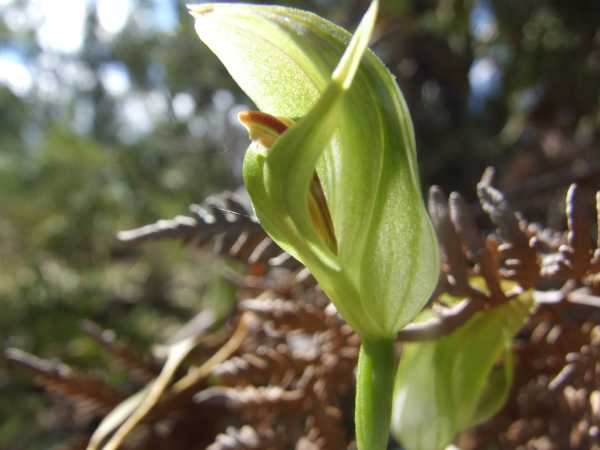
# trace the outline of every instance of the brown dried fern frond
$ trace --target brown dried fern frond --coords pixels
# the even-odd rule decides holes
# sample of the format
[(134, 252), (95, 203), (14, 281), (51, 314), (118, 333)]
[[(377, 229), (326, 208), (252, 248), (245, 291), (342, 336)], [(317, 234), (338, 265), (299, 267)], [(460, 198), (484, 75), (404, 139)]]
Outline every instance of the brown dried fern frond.
[(236, 194), (229, 192), (225, 192), (207, 198), (201, 205), (195, 204), (190, 206), (190, 215), (181, 215), (169, 220), (162, 220), (139, 228), (119, 232), (117, 238), (122, 242), (129, 245), (136, 245), (150, 241), (169, 239), (181, 240), (183, 243), (198, 246), (204, 246), (213, 243), (212, 251), (216, 254), (235, 258), (251, 265), (267, 264), (278, 267), (299, 268), (299, 264), (287, 255), (283, 255), (281, 250), (265, 233), (258, 222), (249, 206)]
[(285, 440), (282, 436), (283, 434), (282, 430), (275, 431), (271, 430), (262, 430), (258, 431), (250, 426), (245, 425), (239, 429), (228, 427), (225, 433), (219, 434), (216, 438), (214, 443), (205, 450), (276, 450), (281, 448), (282, 444)]
[(113, 356), (115, 361), (127, 369), (130, 375), (141, 382), (148, 382), (157, 376), (160, 371), (160, 367), (159, 362), (148, 356), (141, 354), (139, 350), (131, 348), (131, 346), (119, 341), (114, 331), (101, 328), (101, 327), (92, 321), (86, 320), (81, 325), (81, 329), (97, 343)]
[(153, 240), (168, 239), (179, 239), (186, 243), (192, 243), (198, 245), (204, 245), (216, 237), (226, 234), (230, 237), (234, 235), (236, 241), (246, 231), (263, 234), (259, 225), (249, 209), (238, 196), (228, 191), (205, 199), (202, 205), (194, 204), (189, 207), (190, 216), (178, 216), (170, 220), (161, 220), (155, 223), (131, 230), (118, 232), (118, 239), (126, 243), (137, 244)]
[(18, 349), (10, 348), (5, 351), (5, 358), (11, 363), (27, 371), (46, 388), (49, 392), (56, 393), (74, 400), (89, 410), (100, 412), (107, 412), (116, 406), (125, 398), (123, 394), (114, 389), (101, 379), (95, 376), (83, 373), (63, 363), (46, 360), (37, 357)]

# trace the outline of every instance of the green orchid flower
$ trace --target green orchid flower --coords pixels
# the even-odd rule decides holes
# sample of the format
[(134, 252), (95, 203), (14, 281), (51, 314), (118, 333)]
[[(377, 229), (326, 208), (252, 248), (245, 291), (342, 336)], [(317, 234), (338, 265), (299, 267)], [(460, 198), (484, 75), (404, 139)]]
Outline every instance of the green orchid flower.
[(421, 310), (436, 285), (439, 271), (437, 242), (421, 197), (413, 128), (405, 102), (393, 77), (378, 58), (367, 47), (377, 17), (378, 1), (373, 1), (354, 35), (313, 14), (291, 8), (242, 4), (205, 4), (191, 8), (199, 37), (220, 59), (236, 81), (262, 112), (242, 114), (240, 118), (249, 130), (252, 141), (244, 160), (244, 180), (260, 223), (280, 246), (306, 265), (344, 318), (363, 338), (357, 381), (357, 442), (360, 450), (383, 449), (387, 443), (395, 362), (393, 344), (394, 335)]

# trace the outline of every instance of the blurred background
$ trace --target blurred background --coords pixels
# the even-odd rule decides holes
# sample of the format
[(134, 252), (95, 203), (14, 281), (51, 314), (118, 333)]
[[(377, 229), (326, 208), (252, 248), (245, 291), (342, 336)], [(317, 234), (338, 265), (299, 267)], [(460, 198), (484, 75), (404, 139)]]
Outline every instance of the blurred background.
[[(143, 347), (165, 338), (203, 306), (203, 293), (224, 264), (201, 252), (186, 250), (176, 243), (151, 244), (133, 250), (117, 244), (115, 232), (186, 212), (188, 204), (201, 201), (211, 193), (239, 188), (241, 161), (248, 140), (234, 117), (250, 105), (221, 66), (196, 37), (184, 3), (177, 0), (0, 0), (0, 342), (5, 347), (17, 347), (44, 357), (55, 357), (83, 368), (104, 366), (103, 355), (79, 329), (82, 319), (92, 319)], [(555, 0), (384, 0), (379, 24), (372, 46), (394, 73), (408, 101), (415, 125), (424, 187), (436, 184), (475, 199), (474, 186), (487, 165), (497, 168), (498, 184), (529, 217), (562, 229), (561, 199), (569, 182), (578, 181), (598, 190), (600, 183), (600, 3), (593, 0), (570, 2)], [(46, 449), (62, 438), (45, 412), (48, 401), (37, 386), (0, 360), (0, 449)], [(345, 27), (353, 28), (368, 4), (367, 0), (276, 2), (311, 10)], [(111, 382), (119, 383), (123, 374), (108, 366)]]

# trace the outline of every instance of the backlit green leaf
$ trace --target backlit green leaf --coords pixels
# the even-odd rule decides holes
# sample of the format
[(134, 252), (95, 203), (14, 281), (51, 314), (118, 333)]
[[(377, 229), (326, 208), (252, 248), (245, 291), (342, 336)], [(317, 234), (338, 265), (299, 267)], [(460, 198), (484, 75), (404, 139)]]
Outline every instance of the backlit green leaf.
[(514, 334), (522, 327), (530, 313), (532, 301), (528, 292), (517, 299), (488, 311), (479, 312), (464, 325), (451, 334), (433, 342), (411, 343), (404, 346), (396, 377), (394, 392), (392, 424), (392, 434), (409, 450), (441, 450), (451, 443), (457, 433), (488, 419), (500, 409), (506, 400), (512, 381), (513, 366), (511, 345)]

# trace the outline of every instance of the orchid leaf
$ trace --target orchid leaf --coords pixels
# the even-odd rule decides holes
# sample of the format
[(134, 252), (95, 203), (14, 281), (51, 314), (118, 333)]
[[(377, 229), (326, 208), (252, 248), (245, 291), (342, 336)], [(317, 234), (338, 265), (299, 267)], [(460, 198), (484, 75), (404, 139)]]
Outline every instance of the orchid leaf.
[(525, 293), (518, 298), (491, 310), (479, 312), (464, 325), (451, 334), (433, 342), (411, 343), (405, 345), (397, 372), (394, 393), (392, 423), (392, 434), (409, 450), (441, 450), (451, 443), (457, 433), (491, 418), (504, 404), (512, 383), (513, 366), (512, 353), (512, 340), (531, 312), (532, 303), (530, 293)]

